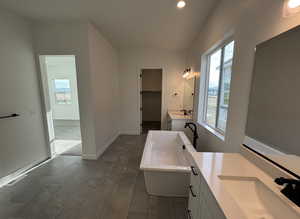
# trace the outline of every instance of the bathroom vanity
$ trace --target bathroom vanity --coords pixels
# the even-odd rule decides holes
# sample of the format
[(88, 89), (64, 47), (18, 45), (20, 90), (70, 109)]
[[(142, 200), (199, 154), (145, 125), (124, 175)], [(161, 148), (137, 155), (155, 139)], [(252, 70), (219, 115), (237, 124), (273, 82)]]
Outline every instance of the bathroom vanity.
[(290, 30), (257, 45), (255, 49), (255, 57), (251, 90), (248, 108), (247, 122), (245, 130), (245, 139), (239, 153), (190, 153), (189, 162), (191, 166), (191, 174), (188, 213), (190, 219), (221, 219), (225, 218), (234, 219), (300, 219), (300, 167), (299, 127), (300, 113), (299, 94), (300, 90), (299, 59), (295, 54), (299, 54), (300, 50), (299, 43), (300, 25)]
[(192, 120), (192, 116), (191, 114), (187, 115), (184, 115), (184, 112), (180, 111), (168, 111), (167, 120), (167, 130), (178, 131), (183, 131), (191, 141), (193, 136), (189, 129), (184, 128), (186, 122), (188, 122)]
[(185, 131), (184, 127), (185, 123), (192, 120), (192, 116), (191, 114), (187, 115), (184, 115), (184, 112), (180, 111), (168, 111), (167, 122), (167, 128), (168, 130), (177, 131)]
[(189, 161), (191, 165), (191, 177), (189, 189), (190, 193), (189, 198), (188, 214), (190, 219), (221, 219), (225, 218), (236, 219), (282, 219), (286, 218), (293, 219), (300, 219), (300, 208), (280, 193), (281, 187), (274, 183), (274, 179), (248, 160), (243, 155), (236, 153), (206, 153), (192, 152), (190, 154)]
[(187, 213), (190, 219), (300, 219), (300, 208), (293, 202), (280, 191), (284, 188), (273, 181), (279, 177), (283, 177), (289, 179), (296, 179), (288, 173), (278, 168), (268, 161), (247, 148), (242, 146), (241, 153), (226, 153), (196, 152), (192, 145), (183, 132), (179, 131), (150, 131), (148, 134), (141, 162), (140, 168), (144, 173), (146, 189), (149, 194), (158, 196), (187, 197), (189, 198)]

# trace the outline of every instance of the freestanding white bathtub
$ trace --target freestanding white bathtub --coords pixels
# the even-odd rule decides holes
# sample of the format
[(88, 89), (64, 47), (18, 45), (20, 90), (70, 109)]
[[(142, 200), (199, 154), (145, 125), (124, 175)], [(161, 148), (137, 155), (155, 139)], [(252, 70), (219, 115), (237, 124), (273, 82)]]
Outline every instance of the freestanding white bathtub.
[(144, 173), (146, 188), (148, 193), (152, 195), (163, 196), (184, 197), (188, 196), (188, 189), (190, 178), (190, 167), (187, 161), (187, 156), (189, 152), (195, 152), (195, 150), (190, 142), (183, 132), (173, 131), (149, 131), (145, 145), (140, 168)]

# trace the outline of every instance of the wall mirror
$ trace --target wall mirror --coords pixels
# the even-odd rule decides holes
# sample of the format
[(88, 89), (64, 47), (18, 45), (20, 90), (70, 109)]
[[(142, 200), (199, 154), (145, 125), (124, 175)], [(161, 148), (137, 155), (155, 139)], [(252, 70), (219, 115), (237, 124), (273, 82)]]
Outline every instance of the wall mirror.
[(255, 60), (248, 112), (246, 131), (246, 135), (244, 144), (274, 162), (287, 171), (291, 171), (294, 176), (300, 176), (300, 81), (300, 26), (290, 30), (260, 44), (256, 46)]
[(193, 111), (194, 96), (195, 78), (196, 77), (192, 77), (188, 79), (184, 79), (184, 87), (183, 104), (183, 108), (187, 110), (191, 110)]

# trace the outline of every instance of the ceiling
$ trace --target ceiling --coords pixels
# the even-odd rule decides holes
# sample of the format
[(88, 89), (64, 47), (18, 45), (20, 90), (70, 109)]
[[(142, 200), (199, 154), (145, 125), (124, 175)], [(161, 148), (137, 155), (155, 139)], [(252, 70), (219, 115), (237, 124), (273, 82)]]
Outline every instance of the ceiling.
[(25, 17), (35, 20), (44, 21), (65, 21), (83, 19), (89, 19), (92, 23), (96, 25), (103, 35), (109, 39), (113, 45), (119, 48), (126, 47), (145, 47), (166, 49), (173, 50), (182, 50), (188, 48), (199, 32), (203, 23), (218, 0), (186, 0), (187, 6), (183, 9), (179, 10), (176, 6), (177, 0), (0, 0), (0, 6)]

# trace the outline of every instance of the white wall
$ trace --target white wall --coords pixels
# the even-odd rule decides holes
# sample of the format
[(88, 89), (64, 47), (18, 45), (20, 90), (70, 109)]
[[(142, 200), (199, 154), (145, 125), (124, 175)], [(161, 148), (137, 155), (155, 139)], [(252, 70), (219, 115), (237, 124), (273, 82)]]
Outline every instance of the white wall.
[(29, 23), (18, 17), (2, 11), (0, 11), (0, 27), (1, 31), (0, 38), (0, 64), (1, 68), (0, 79), (0, 115), (8, 113), (19, 113), (20, 117), (10, 119), (0, 120), (0, 177), (5, 176), (21, 168), (41, 161), (47, 158), (49, 153), (45, 139), (39, 90), (37, 74), (34, 56), (33, 44), (31, 30)]
[(94, 121), (95, 123), (97, 154), (101, 154), (118, 135), (119, 134), (120, 114), (119, 95), (118, 72), (118, 62), (117, 51), (112, 46), (99, 32), (92, 24), (88, 24), (88, 32), (90, 67), (91, 72), (92, 92), (93, 108), (95, 115)]
[(95, 123), (95, 116), (93, 107), (90, 69), (88, 41), (88, 26), (86, 22), (61, 22), (59, 23), (36, 23), (34, 26), (35, 50), (38, 55), (76, 55), (78, 89), (78, 93), (80, 116), (81, 133), (83, 145), (83, 157), (87, 158), (96, 159)]
[(37, 53), (41, 55), (76, 55), (78, 91), (81, 131), (83, 146), (83, 158), (90, 159), (96, 159), (119, 133), (119, 105), (118, 74), (118, 66), (117, 53), (111, 45), (98, 31), (93, 25), (86, 22), (69, 22), (63, 23), (48, 23), (35, 24), (35, 45)]
[[(121, 99), (120, 97), (121, 110), (121, 133), (128, 134), (139, 134), (140, 124), (139, 97), (139, 75), (142, 68), (162, 68), (163, 70), (162, 114), (162, 118), (163, 128), (166, 128), (166, 118), (167, 110), (177, 110), (182, 108), (183, 102), (183, 95), (184, 85), (182, 75), (182, 73), (186, 67), (186, 52), (175, 52), (166, 50), (141, 48), (139, 49), (121, 49), (119, 55), (119, 64), (120, 91)], [(173, 96), (176, 91), (179, 96)]]
[[(283, 0), (246, 0), (242, 1), (234, 0), (222, 0), (208, 19), (204, 27), (201, 31), (197, 40), (192, 44), (189, 57), (189, 63), (196, 71), (200, 71), (200, 65), (201, 55), (219, 41), (223, 39), (226, 34), (233, 31), (236, 44), (232, 78), (231, 83), (231, 88), (228, 121), (225, 141), (221, 140), (200, 126), (199, 125), (200, 133), (199, 144), (198, 148), (202, 151), (213, 151), (238, 152), (244, 137), (247, 114), (248, 102), (249, 97), (252, 73), (254, 57), (254, 49), (257, 44), (270, 38), (295, 26), (300, 24), (300, 14), (287, 18), (282, 17)], [(194, 99), (198, 100), (198, 93)], [(199, 85), (199, 77), (198, 79), (198, 87)]]
[(183, 104), (183, 108), (187, 110), (193, 110), (194, 97), (195, 89), (194, 91), (195, 85), (195, 77), (189, 79), (185, 79), (184, 86), (184, 93)]

